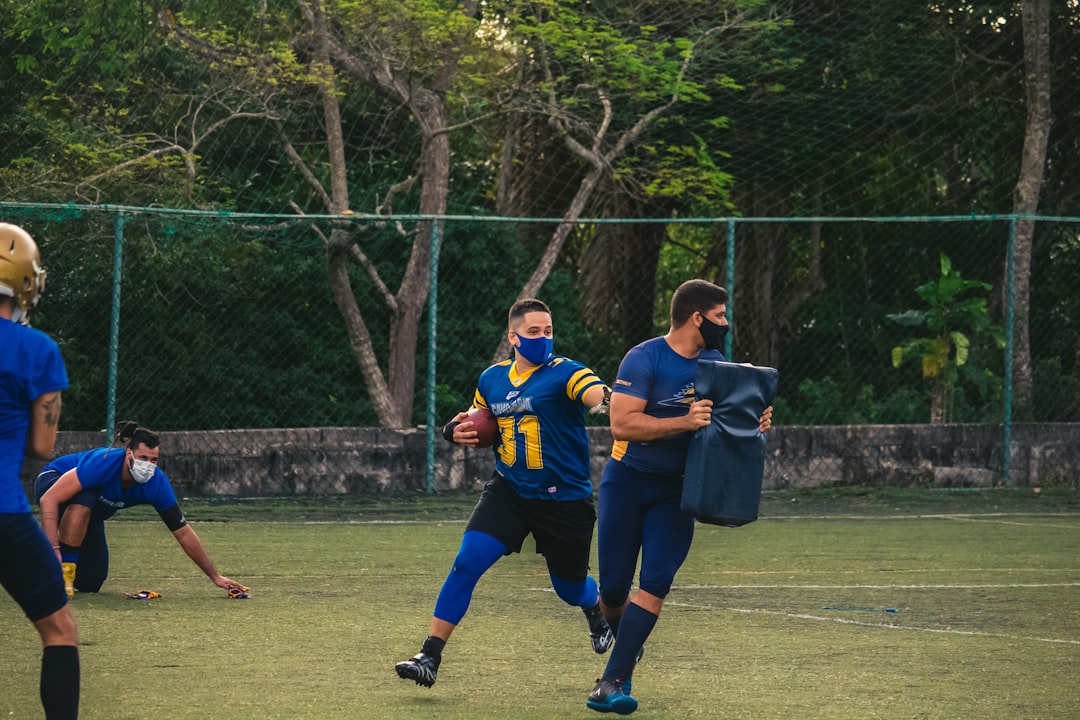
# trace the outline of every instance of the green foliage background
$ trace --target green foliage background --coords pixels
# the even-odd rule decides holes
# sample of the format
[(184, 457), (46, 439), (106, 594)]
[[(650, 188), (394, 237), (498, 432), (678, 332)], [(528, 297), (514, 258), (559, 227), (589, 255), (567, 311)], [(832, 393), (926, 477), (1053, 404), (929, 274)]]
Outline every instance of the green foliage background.
[[(677, 101), (610, 161), (582, 215), (627, 225), (578, 222), (538, 294), (555, 308), (556, 351), (582, 359), (610, 381), (626, 348), (665, 328), (670, 293), (685, 278), (734, 279), (732, 359), (779, 367), (778, 423), (926, 422), (932, 391), (915, 367), (891, 368), (889, 351), (907, 338), (886, 316), (919, 308), (914, 289), (935, 278), (941, 252), (965, 278), (989, 284), (989, 320), (1002, 325), (1008, 222), (1024, 131), (1023, 47), (1018, 3), (794, 3), (739, 0), (622, 3), (563, 0), (472, 7), (425, 0), (323, 3), (335, 39), (358, 54), (366, 48), (420, 92), (447, 69), (444, 53), (455, 52), (454, 78), (443, 93), (451, 154), (439, 268), (435, 394), (440, 422), (467, 404), (476, 376), (494, 357), (508, 307), (532, 273), (557, 225), (590, 168), (567, 140), (603, 149), (677, 92)], [(125, 207), (116, 412), (165, 430), (375, 424), (379, 421), (329, 290), (324, 237), (333, 227), (324, 202), (289, 151), (329, 188), (328, 127), (318, 91), (324, 70), (313, 60), (307, 0), (271, 0), (264, 9), (213, 0), (77, 3), (60, 0), (0, 1), (0, 179), (0, 220), (23, 223), (39, 239), (50, 274), (48, 295), (33, 321), (60, 340), (73, 378), (62, 421), (64, 429), (99, 429), (105, 420), (117, 210)], [(1054, 116), (1032, 261), (1030, 330), (1035, 395), (1028, 420), (1080, 421), (1080, 324), (1073, 278), (1079, 265), (1080, 20), (1075, 2), (1052, 0), (1050, 45)], [(427, 143), (410, 109), (338, 64), (334, 74), (355, 243), (391, 293), (396, 292), (415, 244), (428, 242), (409, 215), (421, 205), (415, 178)], [(1001, 422), (1004, 364), (1002, 350), (983, 341), (958, 373), (954, 421)], [(383, 290), (358, 261), (350, 269), (351, 284), (385, 373), (393, 318)], [(412, 423), (424, 423), (429, 358), (421, 328)], [(734, 266), (726, 258), (727, 218), (739, 218)]]

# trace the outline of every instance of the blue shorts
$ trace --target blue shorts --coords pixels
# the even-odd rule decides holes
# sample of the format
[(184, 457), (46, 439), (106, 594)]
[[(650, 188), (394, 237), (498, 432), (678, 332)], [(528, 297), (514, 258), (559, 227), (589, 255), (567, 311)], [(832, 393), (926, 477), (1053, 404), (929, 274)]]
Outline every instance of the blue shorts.
[(36, 622), (51, 615), (66, 605), (68, 601), (60, 564), (44, 533), (31, 512), (30, 513), (0, 514), (0, 583), (16, 602), (31, 621)]
[[(46, 470), (39, 474), (35, 480), (33, 488), (35, 499), (39, 504), (42, 496), (58, 481), (62, 474), (55, 470)], [(59, 506), (59, 516), (63, 514), (64, 509), (69, 505), (74, 504), (92, 508), (96, 505), (99, 493), (95, 490), (88, 490), (84, 489), (66, 502)]]

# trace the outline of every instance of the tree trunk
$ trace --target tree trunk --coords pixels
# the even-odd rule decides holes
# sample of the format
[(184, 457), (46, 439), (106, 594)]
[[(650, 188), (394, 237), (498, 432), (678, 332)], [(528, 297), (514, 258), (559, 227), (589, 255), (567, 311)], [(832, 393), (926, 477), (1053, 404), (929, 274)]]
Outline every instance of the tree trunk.
[(945, 382), (940, 375), (932, 379), (931, 384), (931, 396), (930, 419), (930, 424), (942, 424), (946, 422), (946, 391)]
[[(395, 405), (372, 347), (371, 337), (357, 303), (350, 282), (348, 273), (349, 255), (348, 246), (351, 241), (344, 237), (345, 230), (337, 229), (332, 232), (327, 251), (327, 264), (330, 287), (336, 305), (345, 325), (351, 348), (380, 421), (385, 425), (384, 419), (395, 417)], [(399, 427), (402, 425), (390, 425), (390, 427)]]
[[(353, 243), (342, 228), (333, 230), (327, 258), (332, 289), (360, 369), (383, 427), (398, 428), (412, 426), (417, 344), (422, 315), (429, 293), (432, 241), (432, 221), (418, 222), (410, 256), (396, 295), (383, 294), (391, 310), (386, 373), (381, 370), (348, 276), (349, 249)], [(325, 49), (326, 65), (333, 59), (347, 72), (364, 81), (394, 101), (408, 105), (421, 132), (423, 143), (419, 165), (420, 185), (419, 214), (440, 215), (445, 213), (449, 188), (450, 148), (446, 124), (445, 93), (456, 71), (459, 49), (451, 42), (429, 87), (413, 87), (396, 76), (389, 65), (377, 58), (372, 62), (340, 45), (328, 32), (321, 4), (316, 0), (306, 6), (312, 23), (316, 48)], [(335, 153), (331, 144), (330, 158), (334, 205), (348, 193), (337, 186), (347, 184), (344, 153)], [(324, 92), (324, 105), (328, 139), (343, 136), (334, 92)], [(474, 1), (463, 4), (464, 12), (476, 10)], [(333, 212), (340, 212), (348, 207), (334, 207)]]
[[(396, 297), (396, 308), (391, 321), (388, 367), (389, 387), (397, 414), (388, 420), (398, 423), (387, 427), (404, 427), (410, 425), (414, 398), (417, 343), (423, 312), (429, 293), (433, 221), (419, 222), (405, 274)], [(441, 96), (429, 90), (415, 91), (410, 105), (423, 131), (424, 149), (421, 165), (421, 186), (419, 212), (424, 215), (441, 215), (445, 213), (449, 189), (450, 155), (449, 137), (445, 131), (445, 107)]]
[[(593, 166), (582, 179), (568, 210), (563, 217), (563, 221), (556, 228), (536, 268), (519, 293), (518, 298), (535, 297), (552, 270), (570, 233), (601, 177), (604, 169)], [(492, 363), (497, 362), (507, 357), (510, 351), (509, 339), (504, 335), (493, 356)]]
[[(581, 259), (580, 283), (582, 290), (582, 315), (591, 330), (615, 337), (624, 351), (654, 335), (653, 313), (656, 300), (656, 275), (660, 252), (667, 235), (667, 225), (663, 223), (619, 224), (599, 224)], [(610, 194), (605, 216), (622, 218), (663, 216), (663, 210), (655, 204), (643, 203), (623, 191)]]
[[(380, 369), (373, 349), (369, 332), (353, 293), (348, 273), (349, 247), (353, 241), (349, 229), (343, 226), (332, 229), (327, 248), (327, 272), (333, 298), (344, 323), (351, 347), (372, 402), (381, 422), (396, 417), (396, 402)], [(313, 2), (311, 16), (315, 48), (313, 69), (320, 78), (319, 89), (324, 116), (328, 162), (330, 169), (330, 214), (338, 214), (348, 209), (349, 201), (343, 133), (334, 72), (331, 64), (326, 19), (319, 2)], [(392, 427), (401, 427), (397, 422)]]
[[(807, 236), (802, 236), (803, 227), (787, 223), (743, 223), (737, 230), (734, 295), (732, 299), (732, 330), (734, 342), (733, 361), (775, 366), (779, 361), (780, 346), (794, 334), (794, 318), (805, 300), (824, 287), (820, 263), (821, 228), (819, 223), (813, 223), (807, 228)], [(782, 217), (790, 214), (786, 192), (771, 193), (755, 183), (741, 196), (739, 204), (747, 217)], [(792, 269), (792, 243), (804, 241), (808, 243), (807, 266), (797, 282), (789, 280), (795, 275)], [(721, 249), (726, 243), (726, 227), (722, 233), (718, 230), (714, 251), (716, 257), (723, 257)], [(822, 189), (818, 183), (814, 187), (816, 207), (819, 203)]]
[[(1018, 215), (1035, 215), (1038, 210), (1039, 198), (1044, 179), (1047, 146), (1052, 121), (1050, 95), (1049, 0), (1025, 0), (1022, 10), (1027, 118), (1020, 174), (1014, 191), (1014, 213)], [(1014, 392), (1014, 405), (1017, 420), (1032, 420), (1032, 370), (1029, 327), (1030, 305), (1030, 277), (1035, 221), (1029, 217), (1017, 220), (1016, 241), (1014, 299), (1014, 346), (1013, 350)]]

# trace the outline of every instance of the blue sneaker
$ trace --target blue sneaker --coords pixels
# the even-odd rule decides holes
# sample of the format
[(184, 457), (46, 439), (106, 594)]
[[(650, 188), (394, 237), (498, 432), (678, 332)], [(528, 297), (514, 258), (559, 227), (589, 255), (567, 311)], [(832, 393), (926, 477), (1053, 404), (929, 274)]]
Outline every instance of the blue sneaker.
[(634, 698), (624, 692), (621, 681), (607, 681), (599, 678), (595, 687), (588, 697), (587, 704), (588, 708), (604, 713), (612, 712), (621, 715), (627, 715), (632, 713), (637, 709), (638, 703)]

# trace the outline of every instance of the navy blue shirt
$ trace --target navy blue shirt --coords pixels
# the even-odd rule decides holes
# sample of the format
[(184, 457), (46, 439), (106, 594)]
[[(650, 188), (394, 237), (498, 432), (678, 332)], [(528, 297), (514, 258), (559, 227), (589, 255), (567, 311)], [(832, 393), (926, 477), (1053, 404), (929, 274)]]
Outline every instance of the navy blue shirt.
[[(704, 349), (694, 358), (686, 358), (674, 351), (662, 336), (646, 341), (632, 348), (622, 360), (612, 391), (645, 400), (645, 414), (659, 418), (668, 418), (686, 415), (695, 398), (694, 381), (698, 359), (724, 361), (721, 351)], [(611, 458), (643, 472), (682, 477), (688, 449), (693, 432), (686, 432), (646, 442), (628, 441), (614, 441)]]

